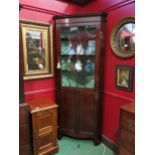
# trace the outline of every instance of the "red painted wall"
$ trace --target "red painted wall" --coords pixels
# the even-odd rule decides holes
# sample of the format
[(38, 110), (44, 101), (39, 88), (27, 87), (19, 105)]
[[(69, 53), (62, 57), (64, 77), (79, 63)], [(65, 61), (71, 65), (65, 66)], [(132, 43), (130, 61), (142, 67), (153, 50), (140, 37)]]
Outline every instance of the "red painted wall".
[[(104, 11), (108, 12), (107, 24), (106, 37), (106, 46), (104, 70), (104, 75), (103, 98), (103, 113), (102, 130), (102, 134), (111, 139), (112, 141), (117, 142), (118, 129), (119, 121), (119, 110), (120, 106), (132, 101), (134, 101), (135, 95), (134, 86), (133, 82), (133, 92), (128, 92), (115, 88), (115, 65), (126, 65), (135, 66), (135, 59), (134, 57), (127, 59), (123, 59), (118, 57), (114, 55), (110, 47), (110, 40), (109, 42), (111, 32), (115, 25), (123, 18), (130, 16), (135, 16), (135, 5), (134, 0), (97, 0), (93, 1), (82, 7), (54, 0), (53, 1), (49, 0), (20, 0), (20, 3), (23, 4), (23, 8), (20, 14), (20, 19), (39, 21), (48, 23), (53, 24), (52, 17), (53, 15), (62, 14), (67, 14), (96, 12), (100, 12)], [(25, 95), (26, 101), (40, 98), (44, 98), (55, 99), (55, 77), (51, 78), (36, 80), (30, 80), (24, 82), (25, 91)]]
[(122, 7), (109, 12), (108, 18), (107, 21), (107, 31), (106, 38), (107, 36), (106, 45), (105, 67), (104, 70), (105, 70), (104, 75), (105, 80), (104, 83), (104, 92), (103, 101), (104, 99), (103, 109), (104, 113), (103, 114), (102, 133), (114, 141), (117, 142), (118, 131), (119, 123), (119, 110), (120, 106), (134, 100), (135, 96), (135, 78), (133, 81), (133, 90), (132, 92), (128, 92), (118, 89), (115, 88), (114, 77), (115, 79), (115, 65), (124, 65), (135, 66), (135, 59), (134, 57), (127, 59), (123, 59), (118, 57), (114, 55), (110, 47), (110, 35), (113, 28), (117, 23), (120, 20), (125, 17), (132, 16), (134, 16), (134, 3)]

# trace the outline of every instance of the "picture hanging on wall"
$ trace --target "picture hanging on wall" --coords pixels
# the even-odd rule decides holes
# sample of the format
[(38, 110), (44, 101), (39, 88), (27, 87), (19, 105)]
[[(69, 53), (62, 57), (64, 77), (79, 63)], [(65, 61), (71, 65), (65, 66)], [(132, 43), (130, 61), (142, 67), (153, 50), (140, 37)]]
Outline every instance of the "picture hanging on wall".
[(20, 22), (20, 26), (22, 42), (23, 59), (24, 71), (24, 78), (25, 80), (43, 78), (52, 77), (54, 73), (53, 70), (53, 52), (52, 39), (52, 35), (51, 31), (52, 31), (50, 24), (35, 22), (29, 21), (25, 21), (21, 20)]
[(110, 44), (113, 52), (114, 52), (114, 54), (120, 57), (126, 58), (134, 56), (135, 52), (135, 18), (133, 17), (128, 17), (126, 18), (121, 20), (114, 28), (111, 34), (110, 40)]
[(134, 68), (131, 66), (123, 66), (117, 65), (115, 69), (116, 69), (116, 81), (115, 79), (116, 88), (122, 89), (128, 91), (132, 91), (133, 79), (133, 72)]

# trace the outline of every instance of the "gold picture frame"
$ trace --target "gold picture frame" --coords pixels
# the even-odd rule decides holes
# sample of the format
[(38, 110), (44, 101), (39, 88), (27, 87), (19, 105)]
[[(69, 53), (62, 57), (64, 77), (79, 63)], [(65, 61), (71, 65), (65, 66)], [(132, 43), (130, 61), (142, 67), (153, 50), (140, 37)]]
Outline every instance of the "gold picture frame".
[(53, 61), (53, 49), (52, 30), (52, 26), (49, 26), (51, 25), (46, 23), (36, 22), (30, 21), (20, 20), (20, 30), (22, 45), (23, 62), (24, 80), (36, 79), (43, 78), (53, 77), (54, 76)]
[(116, 55), (120, 57), (126, 58), (134, 56), (135, 52), (135, 18), (133, 17), (128, 17), (124, 19), (123, 19), (116, 25), (112, 31), (110, 38), (110, 43), (112, 50), (114, 53)]
[(134, 68), (131, 66), (124, 66), (116, 65), (116, 72), (115, 70), (116, 74), (116, 77), (115, 82), (116, 88), (122, 89), (128, 91), (132, 91), (133, 79), (133, 72)]

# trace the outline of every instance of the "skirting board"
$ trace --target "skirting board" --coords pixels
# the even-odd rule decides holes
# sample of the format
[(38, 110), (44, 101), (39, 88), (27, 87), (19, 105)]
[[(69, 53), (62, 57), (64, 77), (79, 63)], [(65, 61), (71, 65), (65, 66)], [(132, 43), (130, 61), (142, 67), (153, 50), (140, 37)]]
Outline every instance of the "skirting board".
[(103, 144), (104, 144), (111, 149), (116, 153), (118, 153), (118, 148), (117, 144), (104, 135), (102, 135), (102, 140)]

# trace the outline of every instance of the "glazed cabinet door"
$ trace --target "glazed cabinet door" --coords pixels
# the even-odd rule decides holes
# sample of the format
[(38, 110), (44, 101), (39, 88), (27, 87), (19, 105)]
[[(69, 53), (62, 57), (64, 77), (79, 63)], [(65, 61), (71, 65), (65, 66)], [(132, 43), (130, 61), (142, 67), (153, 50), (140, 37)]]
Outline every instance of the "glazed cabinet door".
[(60, 88), (65, 89), (65, 88), (86, 89), (94, 89), (95, 87), (95, 74), (96, 62), (95, 64), (96, 58), (96, 34), (97, 30), (94, 22), (94, 25), (90, 25), (76, 26), (75, 25), (67, 27), (63, 26), (59, 28), (60, 36), (60, 51), (59, 55), (60, 67)]

